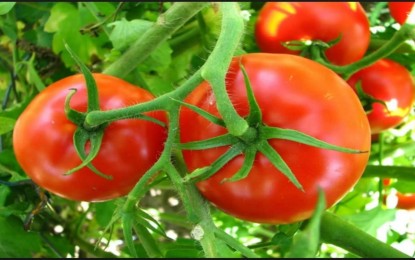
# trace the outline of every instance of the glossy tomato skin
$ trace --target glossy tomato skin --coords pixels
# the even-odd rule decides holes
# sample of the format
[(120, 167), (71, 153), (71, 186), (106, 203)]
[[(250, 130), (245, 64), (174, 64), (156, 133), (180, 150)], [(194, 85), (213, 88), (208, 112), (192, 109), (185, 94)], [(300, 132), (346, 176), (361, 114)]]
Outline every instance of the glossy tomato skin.
[(405, 67), (394, 61), (386, 59), (382, 59), (350, 76), (348, 82), (356, 92), (356, 83), (360, 81), (363, 91), (377, 99), (383, 100), (386, 103), (387, 107), (380, 103), (374, 103), (372, 111), (367, 114), (371, 128), (373, 134), (379, 133), (395, 127), (401, 123), (409, 113), (412, 108), (415, 96), (415, 88), (413, 79), (410, 73)]
[(267, 2), (259, 12), (255, 30), (255, 39), (260, 50), (264, 52), (279, 53), (299, 54), (299, 51), (290, 50), (283, 46), (281, 42), (297, 40), (319, 40), (327, 42), (331, 41), (342, 35), (342, 39), (334, 46), (326, 50), (326, 55), (329, 61), (338, 65), (345, 65), (356, 61), (362, 58), (369, 46), (370, 38), (369, 22), (363, 8), (359, 2)]
[[(244, 117), (249, 113), (243, 76), (238, 64), (240, 59), (249, 76), (255, 96), (263, 114), (263, 124), (270, 126), (297, 130), (333, 144), (366, 151), (370, 151), (370, 128), (365, 114), (356, 95), (343, 79), (327, 68), (311, 60), (296, 55), (263, 53), (253, 53), (234, 58), (227, 76), (227, 90), (237, 112)], [(253, 222), (277, 224), (299, 221), (310, 217), (315, 208), (319, 186), (325, 191), (328, 208), (340, 199), (350, 190), (360, 177), (366, 165), (370, 153), (354, 154), (325, 150), (286, 140), (271, 139), (270, 143), (286, 162), (304, 188), (305, 192), (300, 191), (261, 154), (257, 153), (253, 167), (247, 178), (234, 182), (220, 183), (225, 178), (229, 178), (240, 169), (243, 161), (243, 155), (237, 156), (210, 178), (197, 183), (198, 188), (203, 196), (221, 210), (235, 217)], [(180, 120), (181, 143), (206, 139), (226, 133), (226, 129), (210, 122), (187, 108), (182, 108)], [(189, 171), (209, 165), (230, 147), (220, 147), (206, 150), (183, 150), (184, 159)], [(219, 117), (215, 99), (208, 83), (204, 82), (185, 100)]]
[[(47, 87), (34, 98), (17, 120), (13, 134), (13, 141), (15, 154), (19, 163), (28, 176), (38, 185), (51, 192), (65, 198), (78, 201), (103, 201), (119, 197), (127, 194), (146, 171), (158, 158), (162, 151), (166, 134), (165, 128), (159, 125), (148, 121), (133, 119), (120, 120), (110, 123), (105, 130), (100, 151), (92, 163), (98, 170), (114, 178), (108, 181), (94, 173), (86, 167), (68, 176), (63, 175), (69, 170), (79, 165), (81, 161), (74, 148), (73, 137), (76, 125), (68, 120), (64, 112), (64, 102), (70, 88), (76, 88), (77, 91), (71, 100), (70, 105), (74, 110), (86, 112), (87, 98), (84, 76), (80, 74), (64, 78)], [(112, 76), (101, 74), (93, 74), (98, 88), (101, 110), (107, 110), (132, 105), (154, 99), (153, 95), (145, 90)], [(155, 111), (147, 114), (157, 119), (165, 121), (165, 114), (161, 111)]]
[(388, 2), (388, 6), (390, 13), (390, 14), (400, 25), (404, 24), (414, 4), (414, 2)]

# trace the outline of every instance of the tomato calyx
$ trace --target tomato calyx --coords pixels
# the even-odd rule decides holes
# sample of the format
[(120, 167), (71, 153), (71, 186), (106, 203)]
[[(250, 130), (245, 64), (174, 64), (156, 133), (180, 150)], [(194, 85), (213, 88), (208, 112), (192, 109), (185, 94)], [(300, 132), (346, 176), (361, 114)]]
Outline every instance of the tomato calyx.
[[(112, 176), (107, 175), (101, 172), (93, 166), (91, 162), (97, 155), (100, 149), (105, 127), (106, 129), (107, 124), (103, 124), (93, 127), (89, 127), (85, 122), (86, 115), (88, 112), (95, 111), (100, 109), (98, 92), (96, 84), (92, 74), (84, 64), (80, 60), (66, 43), (65, 46), (69, 53), (78, 65), (81, 70), (86, 82), (87, 94), (87, 112), (83, 113), (75, 110), (70, 107), (70, 101), (77, 91), (76, 89), (71, 89), (65, 100), (65, 105), (64, 107), (65, 113), (68, 119), (78, 126), (74, 133), (73, 138), (75, 149), (82, 162), (81, 164), (65, 173), (65, 175), (69, 175), (77, 171), (86, 166), (92, 171), (103, 178), (111, 180)], [(88, 143), (90, 147), (89, 153), (86, 151), (87, 147)]]
[[(271, 145), (268, 140), (271, 139), (279, 139), (288, 140), (320, 148), (349, 153), (366, 153), (369, 151), (363, 151), (342, 147), (322, 141), (299, 131), (270, 126), (265, 125), (262, 120), (262, 112), (255, 98), (247, 73), (240, 62), (240, 67), (244, 77), (249, 109), (248, 115), (244, 118), (248, 124), (248, 130), (239, 136), (235, 136), (230, 133), (202, 140), (177, 144), (181, 150), (201, 150), (227, 146), (230, 148), (213, 162), (210, 166), (198, 168), (184, 177), (184, 181), (198, 182), (206, 179), (212, 176), (230, 161), (238, 156), (243, 155), (244, 159), (241, 168), (229, 178), (222, 179), (221, 183), (228, 182), (234, 182), (247, 177), (253, 166), (257, 153), (259, 152), (269, 159), (273, 166), (283, 174), (299, 189), (304, 191), (301, 184), (279, 153)], [(225, 127), (221, 119), (196, 106), (179, 101), (183, 105), (215, 124)]]
[(340, 34), (338, 37), (328, 42), (320, 40), (293, 40), (280, 43), (286, 48), (293, 51), (300, 51), (300, 55), (307, 58), (313, 59), (319, 59), (323, 58), (327, 63), (328, 60), (325, 54), (325, 51), (330, 48), (339, 43), (342, 37)]
[(368, 94), (365, 92), (364, 91), (361, 85), (361, 81), (358, 81), (356, 85), (356, 92), (361, 103), (366, 113), (369, 114), (373, 109), (373, 104), (375, 103), (379, 103), (384, 106), (386, 110), (390, 113), (389, 109), (385, 101), (383, 100), (374, 98), (373, 96)]

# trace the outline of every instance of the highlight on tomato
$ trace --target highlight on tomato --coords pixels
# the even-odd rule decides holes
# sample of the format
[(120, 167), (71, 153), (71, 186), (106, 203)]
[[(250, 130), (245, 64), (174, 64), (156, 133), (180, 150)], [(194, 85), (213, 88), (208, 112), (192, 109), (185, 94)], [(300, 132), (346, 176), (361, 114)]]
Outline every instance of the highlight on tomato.
[[(65, 99), (72, 88), (77, 90), (70, 101), (70, 107), (76, 111), (85, 112), (87, 108), (87, 91), (83, 74), (79, 74), (64, 78), (55, 82), (46, 88), (35, 97), (19, 117), (16, 123), (13, 134), (13, 140), (15, 155), (24, 172), (39, 186), (52, 193), (65, 198), (78, 201), (103, 201), (126, 195), (146, 171), (155, 163), (162, 151), (166, 135), (165, 127), (154, 122), (140, 119), (125, 119), (112, 122), (105, 128), (101, 146), (98, 155), (93, 159), (92, 164), (96, 169), (113, 178), (108, 179), (98, 175), (86, 166), (73, 173), (65, 176), (65, 173), (81, 164), (81, 160), (74, 147), (73, 136), (77, 126), (67, 118), (64, 109)], [(93, 76), (96, 82), (101, 110), (108, 110), (152, 100), (154, 96), (145, 90), (113, 76), (95, 73)], [(145, 113), (148, 116), (161, 121), (166, 121), (165, 114), (162, 110)], [(86, 150), (90, 147), (87, 142)]]
[[(357, 85), (360, 84), (364, 96), (362, 101), (364, 106), (368, 106), (368, 113), (367, 115), (371, 128), (373, 134), (379, 133), (398, 126), (407, 116), (410, 112), (414, 103), (415, 93), (415, 85), (411, 74), (404, 66), (390, 59), (382, 59), (369, 66), (357, 72), (351, 76), (347, 82), (352, 86), (354, 90), (358, 93)], [(374, 104), (372, 99), (375, 99)]]
[(370, 40), (370, 30), (369, 22), (364, 9), (359, 2), (267, 2), (259, 12), (255, 27), (255, 39), (260, 50), (264, 52), (277, 53), (300, 54), (300, 50), (291, 50), (281, 44), (290, 41), (296, 41), (319, 40), (325, 42), (331, 42), (341, 37), (337, 43), (325, 51), (328, 60), (337, 65), (346, 65), (361, 59), (367, 51)]
[[(321, 64), (297, 55), (265, 53), (251, 53), (233, 58), (226, 77), (226, 87), (232, 103), (239, 114), (244, 117), (248, 115), (250, 109), (248, 103), (243, 74), (239, 62), (245, 68), (256, 100), (262, 113), (262, 121), (258, 128), (265, 126), (296, 130), (329, 143), (344, 147), (366, 151), (370, 151), (371, 135), (368, 120), (357, 96), (346, 82), (334, 72)], [(241, 154), (232, 159), (212, 176), (196, 183), (202, 195), (219, 209), (235, 217), (253, 222), (279, 224), (300, 221), (310, 217), (315, 208), (318, 196), (318, 188), (321, 187), (325, 194), (328, 208), (337, 202), (352, 188), (362, 175), (368, 161), (369, 153), (353, 154), (314, 147), (293, 141), (273, 138), (267, 140), (274, 150), (281, 156), (303, 187), (304, 191), (299, 189), (260, 152), (256, 153), (253, 165), (247, 177), (233, 182), (223, 180), (232, 177), (241, 167), (247, 155)], [(181, 144), (216, 137), (227, 133), (226, 128), (213, 123), (189, 108), (182, 107), (180, 119), (180, 136)], [(209, 166), (233, 146), (224, 146), (199, 150), (183, 150), (183, 156), (189, 172)], [(203, 82), (184, 101), (220, 118), (216, 105), (216, 99), (208, 82)], [(261, 142), (261, 134), (258, 135), (251, 145)]]
[(414, 4), (414, 2), (388, 2), (388, 6), (390, 13), (390, 14), (400, 25), (404, 24)]

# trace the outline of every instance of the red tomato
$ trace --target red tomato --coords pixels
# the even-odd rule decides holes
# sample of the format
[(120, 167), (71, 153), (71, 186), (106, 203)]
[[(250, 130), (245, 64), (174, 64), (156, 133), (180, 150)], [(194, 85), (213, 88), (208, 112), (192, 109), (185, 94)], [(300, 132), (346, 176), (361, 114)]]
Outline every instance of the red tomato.
[[(68, 199), (80, 201), (103, 201), (126, 195), (141, 177), (153, 164), (161, 153), (166, 135), (164, 127), (149, 121), (133, 119), (120, 120), (110, 123), (105, 130), (100, 151), (92, 163), (98, 170), (114, 178), (109, 180), (99, 176), (86, 167), (68, 176), (63, 175), (69, 170), (79, 165), (81, 161), (75, 150), (73, 143), (73, 135), (77, 126), (68, 120), (64, 112), (64, 102), (70, 88), (74, 88), (78, 90), (71, 100), (70, 105), (75, 110), (85, 112), (87, 104), (87, 94), (83, 75), (79, 74), (65, 78), (54, 83), (38, 94), (31, 102), (17, 120), (13, 135), (13, 141), (16, 158), (25, 172), (36, 184), (53, 193)], [(123, 107), (151, 100), (155, 97), (147, 91), (115, 77), (101, 74), (93, 74), (98, 88), (101, 109), (106, 110)], [(165, 115), (161, 110), (146, 114), (160, 120), (165, 120)]]
[(255, 30), (255, 36), (259, 49), (264, 52), (297, 54), (300, 52), (290, 50), (283, 46), (282, 42), (297, 40), (319, 40), (328, 42), (342, 36), (341, 40), (334, 46), (326, 50), (326, 55), (329, 61), (338, 65), (345, 65), (357, 61), (363, 57), (369, 45), (370, 37), (369, 23), (364, 10), (359, 2), (267, 2), (260, 11), (257, 19)]
[[(370, 128), (364, 111), (356, 95), (343, 79), (323, 65), (299, 56), (286, 54), (250, 53), (233, 59), (226, 78), (227, 90), (235, 108), (241, 116), (246, 116), (249, 111), (243, 75), (238, 64), (240, 60), (248, 73), (256, 99), (263, 114), (263, 125), (298, 130), (321, 140), (337, 145), (366, 151), (370, 151)], [(261, 153), (257, 153), (253, 167), (247, 177), (239, 181), (220, 183), (225, 178), (229, 178), (239, 170), (243, 162), (244, 155), (239, 155), (208, 179), (198, 182), (197, 186), (203, 196), (224, 212), (241, 219), (262, 223), (289, 223), (306, 219), (312, 215), (316, 205), (319, 186), (324, 190), (328, 208), (338, 201), (351, 189), (361, 176), (368, 160), (369, 153), (355, 154), (345, 153), (313, 147), (288, 140), (272, 139), (268, 142), (283, 158), (304, 188), (304, 192), (298, 189)], [(227, 132), (225, 128), (212, 123), (187, 108), (182, 108), (180, 120), (181, 139), (183, 143), (211, 138)], [(202, 150), (184, 150), (183, 155), (189, 171), (210, 165), (230, 147), (227, 146)], [(190, 94), (186, 101), (203, 109), (214, 115), (219, 116), (214, 95), (208, 83), (204, 82)]]
[(398, 193), (396, 194), (398, 201), (396, 207), (396, 208), (400, 209), (404, 209), (409, 210), (415, 209), (415, 194), (413, 194), (409, 193), (409, 194)]
[(410, 73), (405, 67), (394, 61), (386, 59), (382, 59), (371, 65), (359, 71), (350, 77), (348, 82), (356, 91), (356, 83), (360, 81), (362, 88), (365, 93), (385, 102), (387, 107), (380, 103), (374, 103), (372, 111), (367, 114), (371, 127), (372, 133), (379, 133), (394, 127), (401, 123), (411, 110), (413, 105), (415, 95), (414, 82)]
[(405, 22), (414, 4), (414, 2), (388, 2), (389, 12), (390, 10), (390, 15), (400, 24), (406, 23)]

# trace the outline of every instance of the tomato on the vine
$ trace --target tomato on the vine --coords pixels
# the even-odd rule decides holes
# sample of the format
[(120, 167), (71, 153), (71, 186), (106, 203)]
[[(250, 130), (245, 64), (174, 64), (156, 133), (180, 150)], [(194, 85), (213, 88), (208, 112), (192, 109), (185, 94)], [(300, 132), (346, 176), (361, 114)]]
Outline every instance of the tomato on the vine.
[[(13, 141), (16, 158), (24, 171), (35, 183), (46, 190), (65, 198), (80, 201), (103, 201), (119, 197), (127, 194), (141, 177), (153, 164), (161, 154), (166, 136), (165, 128), (159, 124), (145, 120), (133, 119), (125, 119), (112, 122), (105, 128), (100, 150), (97, 156), (93, 159), (92, 164), (98, 170), (107, 175), (112, 176), (112, 180), (106, 179), (85, 167), (69, 175), (64, 174), (82, 162), (74, 149), (73, 136), (77, 126), (68, 119), (64, 111), (65, 99), (72, 87), (78, 90), (69, 102), (72, 109), (85, 113), (87, 106), (87, 97), (86, 84), (82, 73), (64, 78), (50, 85), (35, 97), (19, 117), (16, 123), (13, 134)], [(101, 110), (106, 110), (123, 107), (151, 100), (155, 97), (150, 92), (115, 77), (102, 74), (93, 74), (98, 90)], [(145, 114), (156, 119), (166, 121), (165, 113), (161, 111), (153, 111)]]
[[(357, 96), (346, 82), (335, 73), (319, 63), (296, 55), (264, 53), (252, 53), (233, 58), (226, 77), (226, 88), (232, 103), (240, 116), (247, 116), (249, 109), (243, 74), (240, 68), (239, 61), (247, 71), (257, 103), (262, 111), (262, 123), (267, 126), (296, 130), (332, 144), (364, 151), (370, 151), (370, 127), (365, 113)], [(338, 201), (351, 189), (361, 176), (367, 164), (369, 153), (353, 154), (313, 147), (288, 140), (276, 139), (268, 139), (269, 143), (280, 155), (290, 168), (305, 190), (300, 190), (285, 176), (261, 153), (257, 152), (253, 166), (247, 177), (238, 181), (220, 183), (225, 178), (229, 178), (240, 169), (244, 159), (244, 154), (238, 155), (212, 176), (196, 184), (202, 195), (221, 210), (241, 219), (262, 223), (290, 223), (310, 217), (316, 206), (319, 186), (325, 193), (328, 208)], [(226, 128), (211, 122), (190, 109), (183, 106), (181, 111), (180, 124), (180, 135), (182, 143), (207, 139), (227, 133)], [(230, 148), (229, 146), (199, 150), (183, 150), (184, 160), (190, 172), (209, 165)], [(215, 96), (208, 83), (204, 82), (189, 95), (185, 101), (219, 117)]]
[(411, 74), (404, 66), (394, 61), (387, 59), (382, 59), (369, 66), (357, 72), (351, 76), (347, 82), (351, 85), (357, 93), (356, 83), (360, 82), (363, 92), (371, 96), (379, 101), (383, 101), (385, 104), (378, 102), (372, 103), (372, 110), (367, 114), (371, 127), (372, 133), (375, 134), (395, 127), (401, 123), (410, 112), (414, 103), (415, 93), (415, 85)]
[(414, 2), (388, 2), (388, 6), (390, 13), (390, 14), (400, 25), (404, 24), (414, 4)]
[(288, 41), (301, 40), (301, 41), (312, 40), (317, 40), (329, 42), (341, 37), (340, 41), (333, 46), (327, 49), (325, 53), (329, 61), (338, 65), (345, 65), (357, 61), (363, 57), (369, 46), (370, 38), (369, 21), (363, 8), (359, 2), (267, 2), (262, 8), (259, 13), (255, 28), (255, 39), (260, 50), (264, 52), (279, 53), (300, 54), (298, 50), (289, 50), (281, 44)]

